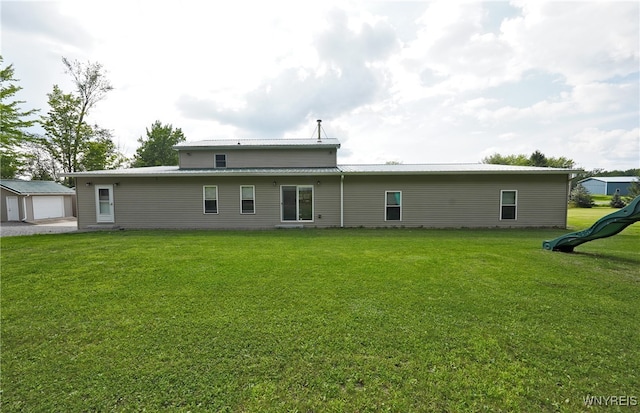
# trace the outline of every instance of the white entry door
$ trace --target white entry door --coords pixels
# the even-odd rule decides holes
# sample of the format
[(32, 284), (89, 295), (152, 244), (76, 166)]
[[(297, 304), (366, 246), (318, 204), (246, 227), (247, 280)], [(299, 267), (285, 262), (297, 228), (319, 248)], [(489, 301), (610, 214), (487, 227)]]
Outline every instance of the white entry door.
[(95, 185), (96, 206), (97, 218), (97, 222), (102, 223), (114, 223), (114, 214), (113, 191), (113, 185)]
[(7, 215), (7, 220), (10, 221), (19, 221), (19, 220), (18, 197), (14, 196), (8, 196), (6, 197)]

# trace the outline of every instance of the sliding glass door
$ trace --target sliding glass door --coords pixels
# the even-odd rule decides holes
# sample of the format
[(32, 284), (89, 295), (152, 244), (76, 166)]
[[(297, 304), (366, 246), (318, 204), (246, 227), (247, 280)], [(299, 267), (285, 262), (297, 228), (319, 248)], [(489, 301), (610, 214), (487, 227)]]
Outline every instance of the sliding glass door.
[(313, 186), (303, 186), (287, 185), (281, 187), (281, 213), (282, 221), (313, 221)]

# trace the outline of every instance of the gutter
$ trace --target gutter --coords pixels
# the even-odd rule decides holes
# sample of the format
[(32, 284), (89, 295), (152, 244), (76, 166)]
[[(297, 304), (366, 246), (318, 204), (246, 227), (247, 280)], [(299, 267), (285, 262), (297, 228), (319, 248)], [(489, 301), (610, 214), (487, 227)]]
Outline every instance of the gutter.
[(27, 221), (27, 212), (26, 199), (29, 195), (30, 194), (26, 194), (22, 199), (23, 203), (23, 214), (24, 216), (22, 220), (20, 221), (25, 222)]

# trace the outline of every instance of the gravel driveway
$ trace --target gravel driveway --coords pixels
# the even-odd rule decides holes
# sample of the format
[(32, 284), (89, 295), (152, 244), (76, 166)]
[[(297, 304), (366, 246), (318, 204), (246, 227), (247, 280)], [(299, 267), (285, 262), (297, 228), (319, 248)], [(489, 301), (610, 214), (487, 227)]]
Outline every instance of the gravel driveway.
[(46, 221), (37, 223), (13, 222), (4, 222), (0, 224), (0, 237), (53, 233), (63, 233), (77, 231), (77, 222), (75, 218), (73, 219), (69, 219)]

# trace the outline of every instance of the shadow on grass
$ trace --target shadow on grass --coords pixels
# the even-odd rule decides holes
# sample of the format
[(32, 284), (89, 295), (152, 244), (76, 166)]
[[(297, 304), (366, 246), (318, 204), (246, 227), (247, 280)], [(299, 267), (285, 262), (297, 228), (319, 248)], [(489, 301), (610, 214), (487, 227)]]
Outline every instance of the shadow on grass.
[(640, 258), (636, 259), (627, 257), (623, 257), (611, 254), (601, 253), (585, 252), (575, 251), (569, 254), (595, 259), (604, 259), (621, 264), (630, 265), (628, 264), (636, 265), (640, 268)]

